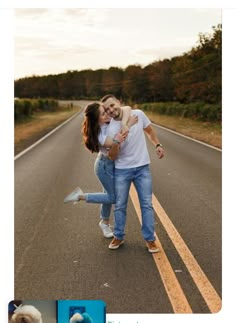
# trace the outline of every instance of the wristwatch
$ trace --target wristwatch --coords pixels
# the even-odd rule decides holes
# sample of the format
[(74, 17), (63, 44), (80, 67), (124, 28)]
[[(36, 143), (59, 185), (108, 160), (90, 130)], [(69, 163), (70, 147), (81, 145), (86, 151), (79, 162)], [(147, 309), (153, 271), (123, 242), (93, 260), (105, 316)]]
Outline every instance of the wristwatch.
[(163, 147), (164, 146), (160, 143), (159, 143), (155, 146), (155, 150), (156, 149), (159, 147)]

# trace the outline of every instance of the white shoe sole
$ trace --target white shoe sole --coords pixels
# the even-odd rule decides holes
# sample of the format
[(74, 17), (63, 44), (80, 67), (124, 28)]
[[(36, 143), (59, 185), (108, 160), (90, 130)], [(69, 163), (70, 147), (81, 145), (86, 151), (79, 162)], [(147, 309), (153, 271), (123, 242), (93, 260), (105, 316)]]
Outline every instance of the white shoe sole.
[(156, 253), (160, 252), (160, 251), (159, 247), (158, 249), (152, 250), (148, 249), (149, 252), (152, 253)]
[(119, 248), (124, 242), (123, 240), (119, 245), (115, 246), (112, 246), (111, 244), (107, 247), (110, 249), (114, 250)]

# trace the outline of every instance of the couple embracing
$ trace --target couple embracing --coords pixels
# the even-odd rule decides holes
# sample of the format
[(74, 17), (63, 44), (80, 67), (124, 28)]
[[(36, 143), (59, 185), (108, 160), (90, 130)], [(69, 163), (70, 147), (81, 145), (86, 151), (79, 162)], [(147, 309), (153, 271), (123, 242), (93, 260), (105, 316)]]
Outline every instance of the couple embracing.
[[(154, 253), (159, 251), (154, 234), (154, 214), (152, 204), (152, 178), (149, 166), (150, 159), (146, 144), (145, 133), (154, 146), (157, 155), (160, 159), (164, 157), (164, 150), (156, 134), (151, 125), (151, 121), (147, 117), (141, 110), (137, 109), (132, 110), (129, 106), (122, 107), (120, 102), (113, 94), (108, 94), (102, 98), (100, 102), (95, 102), (88, 105), (85, 110), (82, 128), (82, 133), (85, 146), (92, 152), (98, 153), (94, 167), (96, 175), (104, 188), (103, 193), (85, 193), (78, 187), (64, 199), (64, 203), (83, 201), (101, 204), (100, 216), (101, 220), (99, 224), (104, 236), (108, 238), (113, 238), (109, 245), (109, 249), (117, 249), (124, 243), (127, 205), (131, 183), (135, 186), (139, 199), (142, 217), (142, 222), (141, 231), (149, 252)], [(109, 222), (112, 204), (114, 204), (114, 230), (112, 232)]]

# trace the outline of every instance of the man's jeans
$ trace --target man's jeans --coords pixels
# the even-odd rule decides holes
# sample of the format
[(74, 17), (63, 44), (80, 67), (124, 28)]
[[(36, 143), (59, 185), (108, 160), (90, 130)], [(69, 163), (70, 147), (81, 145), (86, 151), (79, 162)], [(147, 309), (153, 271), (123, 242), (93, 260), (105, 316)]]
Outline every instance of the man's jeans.
[(149, 165), (145, 165), (140, 167), (125, 169), (115, 169), (115, 185), (116, 201), (114, 213), (114, 236), (118, 239), (123, 240), (125, 235), (124, 231), (126, 222), (126, 214), (129, 192), (130, 187), (132, 182), (133, 182), (138, 194), (142, 216), (142, 225), (141, 229), (144, 240), (153, 241), (155, 240), (154, 233), (154, 216), (152, 204), (152, 179), (149, 167)]
[(87, 203), (94, 203), (101, 204), (100, 215), (100, 219), (108, 220), (110, 216), (112, 204), (116, 203), (115, 202), (115, 198), (114, 175), (114, 161), (112, 161), (105, 156), (100, 153), (97, 158), (95, 162), (94, 169), (96, 175), (100, 181), (103, 187), (103, 193), (88, 193), (86, 199)]

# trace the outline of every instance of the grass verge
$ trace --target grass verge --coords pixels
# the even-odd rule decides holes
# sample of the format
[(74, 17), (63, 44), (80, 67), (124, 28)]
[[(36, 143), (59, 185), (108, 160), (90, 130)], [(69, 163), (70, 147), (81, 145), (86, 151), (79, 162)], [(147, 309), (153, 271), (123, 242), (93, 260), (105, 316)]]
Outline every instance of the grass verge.
[(80, 110), (80, 108), (74, 108), (74, 109), (48, 113), (42, 112), (37, 113), (31, 118), (22, 122), (16, 124), (14, 131), (14, 150), (15, 155), (19, 154), (22, 151), (27, 148), (48, 133), (60, 124), (69, 118), (74, 114)]
[(175, 116), (161, 115), (154, 113), (145, 111), (145, 113), (149, 118), (152, 122), (170, 129), (190, 137), (206, 143), (219, 148), (222, 148), (222, 127), (220, 123), (214, 123), (198, 121), (179, 117)]

